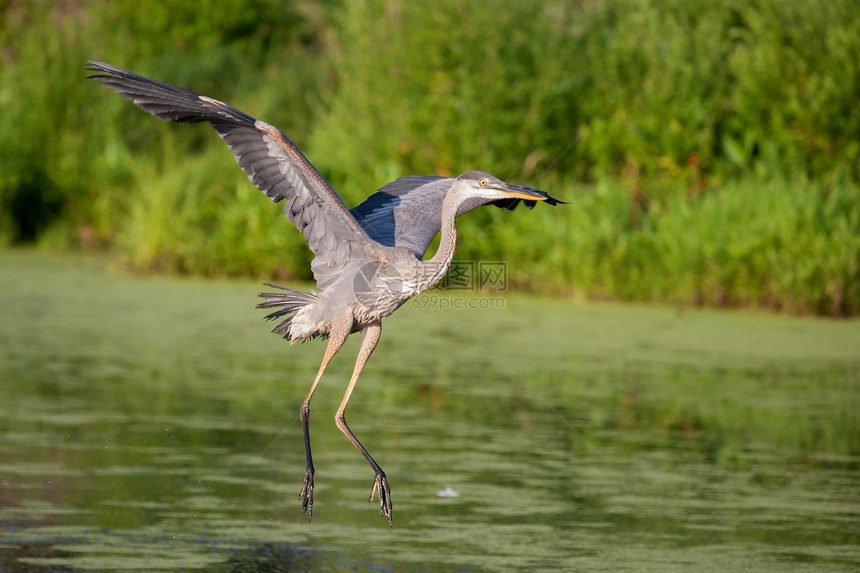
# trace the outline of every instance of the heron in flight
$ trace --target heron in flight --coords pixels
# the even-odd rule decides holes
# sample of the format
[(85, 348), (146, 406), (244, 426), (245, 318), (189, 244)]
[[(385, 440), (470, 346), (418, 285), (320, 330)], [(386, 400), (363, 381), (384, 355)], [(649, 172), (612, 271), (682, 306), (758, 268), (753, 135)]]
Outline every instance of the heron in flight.
[[(266, 283), (278, 292), (264, 292), (258, 308), (273, 309), (265, 318), (278, 321), (273, 331), (291, 342), (321, 337), (328, 339), (322, 362), (300, 409), (307, 463), (303, 486), (300, 492), (301, 507), (310, 521), (313, 505), (314, 471), (309, 436), (309, 403), (326, 368), (351, 333), (360, 333), (360, 347), (354, 369), (335, 417), (336, 425), (368, 462), (375, 474), (368, 503), (378, 494), (381, 515), (392, 525), (392, 504), (387, 476), (347, 426), (345, 412), (361, 372), (380, 339), (381, 321), (412, 297), (440, 282), (452, 262), (457, 239), (456, 218), (480, 206), (491, 204), (511, 210), (522, 202), (530, 209), (540, 200), (552, 205), (562, 203), (542, 191), (506, 183), (487, 173), (472, 171), (458, 177), (408, 176), (389, 183), (351, 210), (290, 139), (277, 129), (219, 101), (175, 86), (153, 80), (107, 64), (90, 60), (87, 70), (95, 73), (88, 76), (159, 119), (181, 123), (208, 122), (223, 139), (252, 183), (274, 202), (284, 201), (284, 216), (300, 230), (314, 257), (312, 268), (318, 291), (304, 292)], [(429, 260), (422, 260), (429, 243), (441, 232), (438, 250)]]

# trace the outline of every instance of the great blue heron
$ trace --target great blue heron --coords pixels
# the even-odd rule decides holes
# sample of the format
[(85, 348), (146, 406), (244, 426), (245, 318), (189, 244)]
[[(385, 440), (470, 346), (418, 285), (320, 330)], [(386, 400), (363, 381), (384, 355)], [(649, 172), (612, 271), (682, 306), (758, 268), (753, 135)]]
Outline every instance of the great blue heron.
[[(264, 318), (281, 320), (273, 330), (291, 342), (319, 337), (329, 338), (322, 362), (300, 410), (307, 461), (305, 477), (300, 494), (302, 511), (312, 518), (314, 473), (309, 436), (309, 404), (325, 369), (351, 333), (361, 332), (360, 346), (354, 370), (335, 417), (336, 425), (368, 462), (375, 473), (369, 504), (378, 493), (381, 514), (392, 524), (392, 506), (387, 476), (346, 425), (345, 412), (360, 373), (380, 339), (381, 321), (409, 299), (441, 281), (452, 260), (457, 240), (456, 217), (488, 203), (511, 210), (522, 200), (530, 210), (538, 200), (553, 205), (562, 203), (542, 191), (506, 183), (484, 172), (471, 171), (458, 177), (408, 176), (387, 184), (351, 211), (290, 139), (273, 127), (219, 101), (100, 62), (90, 61), (86, 69), (96, 74), (89, 76), (159, 119), (181, 123), (209, 122), (223, 139), (252, 183), (274, 202), (284, 201), (284, 216), (300, 230), (315, 257), (311, 266), (319, 290), (308, 293), (266, 283), (281, 292), (261, 293), (259, 308), (276, 309)], [(427, 261), (422, 260), (430, 241), (441, 231), (439, 250)]]

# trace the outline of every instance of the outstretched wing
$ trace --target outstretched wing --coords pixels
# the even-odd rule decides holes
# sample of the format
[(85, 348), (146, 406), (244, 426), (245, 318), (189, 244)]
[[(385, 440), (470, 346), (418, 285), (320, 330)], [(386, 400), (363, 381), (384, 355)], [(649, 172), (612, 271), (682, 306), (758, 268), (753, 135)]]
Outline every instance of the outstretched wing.
[[(382, 245), (406, 248), (419, 259), (423, 257), (429, 244), (441, 229), (442, 203), (455, 178), (431, 176), (407, 176), (389, 183), (352, 210), (353, 214), (370, 237)], [(529, 209), (534, 208), (535, 201), (512, 198), (493, 201), (488, 203), (512, 211), (521, 201)], [(456, 215), (458, 217), (488, 202), (481, 200), (472, 202), (468, 201), (462, 204)], [(555, 205), (561, 202), (547, 195), (546, 203)]]
[(429, 244), (441, 228), (441, 212), (443, 199), (455, 179), (451, 178), (430, 176), (411, 176), (398, 179), (386, 185), (352, 210), (353, 214), (370, 237), (385, 246), (406, 248), (419, 259), (422, 258)]
[(88, 76), (159, 119), (181, 123), (209, 122), (225, 142), (252, 183), (274, 202), (284, 201), (284, 216), (302, 232), (308, 246), (315, 255), (312, 268), (319, 287), (324, 289), (357, 250), (368, 252), (374, 249), (373, 242), (339, 196), (311, 164), (292, 141), (277, 129), (221, 102), (182, 88), (159, 82), (104, 63), (91, 61), (86, 69), (97, 74)]

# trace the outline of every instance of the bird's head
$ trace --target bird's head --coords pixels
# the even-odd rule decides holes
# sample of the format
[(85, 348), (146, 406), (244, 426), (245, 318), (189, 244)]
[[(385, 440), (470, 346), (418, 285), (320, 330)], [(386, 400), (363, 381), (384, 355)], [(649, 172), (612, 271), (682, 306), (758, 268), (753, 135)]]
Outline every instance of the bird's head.
[(464, 174), (457, 178), (451, 189), (457, 195), (461, 205), (458, 215), (477, 206), (491, 203), (497, 206), (512, 209), (522, 200), (530, 210), (537, 201), (544, 201), (548, 204), (555, 205), (563, 202), (549, 196), (546, 192), (531, 188), (507, 183), (487, 173), (476, 171), (472, 171)]

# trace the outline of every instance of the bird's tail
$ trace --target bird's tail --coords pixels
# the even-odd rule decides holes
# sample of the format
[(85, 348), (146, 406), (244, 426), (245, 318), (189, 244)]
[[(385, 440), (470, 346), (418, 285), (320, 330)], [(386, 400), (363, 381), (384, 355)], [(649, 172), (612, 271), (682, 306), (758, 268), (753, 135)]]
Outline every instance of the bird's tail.
[(279, 289), (284, 292), (263, 292), (258, 295), (267, 301), (258, 304), (257, 308), (267, 309), (271, 308), (278, 309), (265, 316), (266, 321), (270, 321), (283, 318), (276, 326), (272, 332), (291, 340), (291, 323), (296, 313), (304, 307), (319, 300), (316, 294), (299, 291), (278, 285), (263, 283), (267, 286)]

